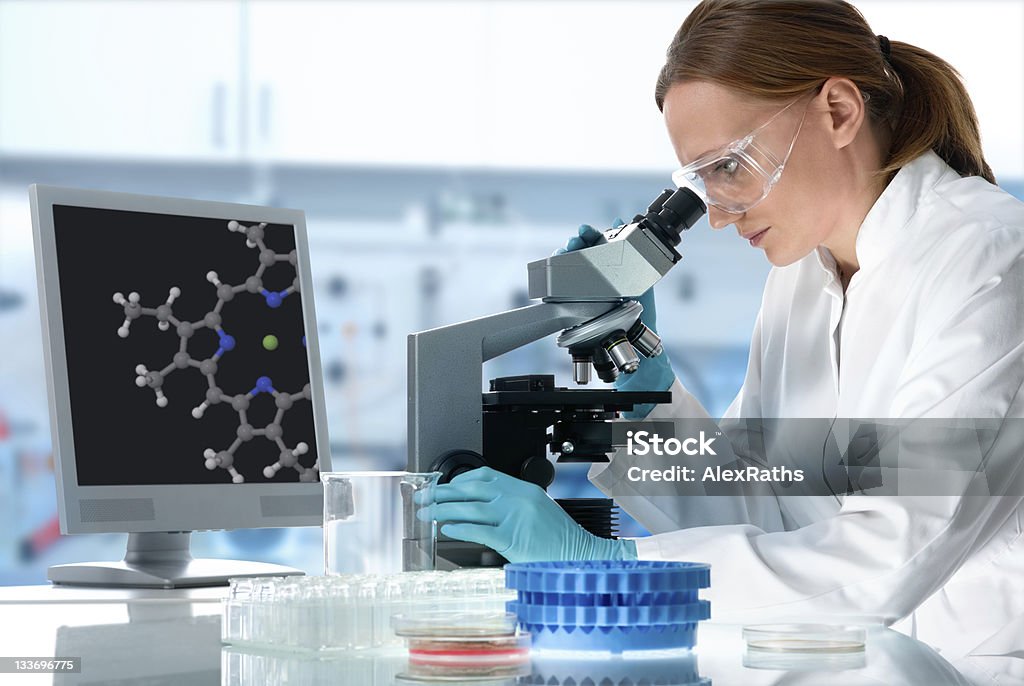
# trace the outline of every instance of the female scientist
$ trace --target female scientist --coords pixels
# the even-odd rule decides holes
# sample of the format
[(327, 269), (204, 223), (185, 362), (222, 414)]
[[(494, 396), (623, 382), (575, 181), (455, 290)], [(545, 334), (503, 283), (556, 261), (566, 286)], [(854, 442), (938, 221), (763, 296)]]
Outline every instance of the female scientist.
[[(600, 539), (579, 528), (540, 488), (486, 468), (469, 472), (438, 488), (431, 512), (447, 536), (488, 545), (512, 561), (559, 559), (641, 559), (701, 561), (713, 565), (712, 604), (717, 616), (868, 616), (902, 624), (932, 645), (964, 652), (1013, 625), (1024, 627), (1024, 439), (1019, 428), (1024, 405), (1024, 206), (999, 188), (982, 153), (974, 108), (955, 71), (945, 61), (917, 47), (875, 35), (857, 10), (846, 2), (705, 0), (686, 19), (670, 46), (654, 92), (682, 168), (674, 178), (704, 192), (714, 229), (731, 225), (772, 263), (754, 329), (745, 381), (721, 423), (726, 435), (738, 420), (773, 418), (859, 418), (993, 420), (1002, 449), (985, 451), (988, 486), (983, 495), (947, 487), (918, 495), (651, 497), (630, 494), (626, 476), (631, 458), (620, 450), (609, 465), (594, 465), (589, 478), (653, 533), (650, 537), (616, 541)], [(672, 390), (673, 402), (650, 411), (649, 419), (708, 417), (662, 356), (645, 360), (618, 387), (633, 390)], [(936, 469), (954, 474), (965, 451), (952, 445), (934, 457)], [(585, 248), (598, 233), (584, 226), (565, 249)], [(810, 470), (820, 469), (821, 439), (806, 442)], [(653, 295), (643, 297), (645, 323), (654, 327)]]

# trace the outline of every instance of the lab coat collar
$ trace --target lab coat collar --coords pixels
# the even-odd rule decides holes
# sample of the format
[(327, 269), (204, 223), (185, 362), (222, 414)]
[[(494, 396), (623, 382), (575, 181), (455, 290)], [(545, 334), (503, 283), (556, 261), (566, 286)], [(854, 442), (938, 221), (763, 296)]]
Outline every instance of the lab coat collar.
[[(859, 229), (855, 245), (860, 271), (867, 271), (883, 261), (905, 241), (912, 237), (906, 227), (919, 207), (926, 202), (931, 191), (939, 182), (951, 175), (958, 177), (957, 172), (950, 167), (933, 151), (929, 150), (902, 167), (879, 197), (866, 216)], [(816, 251), (819, 264), (826, 274), (826, 284), (837, 278), (836, 262), (827, 247), (819, 246)]]

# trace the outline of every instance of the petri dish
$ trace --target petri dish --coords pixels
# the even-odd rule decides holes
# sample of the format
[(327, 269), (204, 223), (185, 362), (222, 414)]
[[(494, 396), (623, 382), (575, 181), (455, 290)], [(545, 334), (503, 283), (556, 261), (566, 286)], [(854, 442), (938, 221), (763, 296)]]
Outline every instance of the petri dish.
[(866, 640), (866, 631), (863, 627), (848, 625), (815, 624), (792, 623), (781, 624), (750, 625), (743, 627), (742, 634), (748, 651), (794, 654), (838, 654), (864, 652)]
[(410, 614), (397, 614), (392, 616), (392, 625), (397, 636), (409, 638), (460, 637), (464, 638), (509, 636), (516, 634), (517, 624), (517, 615), (509, 612), (474, 612), (433, 611)]
[(408, 653), (408, 670), (400, 676), (409, 681), (462, 681), (470, 679), (509, 679), (529, 673), (530, 633), (518, 632), (516, 615), (511, 613), (427, 612), (407, 615), (394, 615), (392, 621), (396, 635), (406, 638)]

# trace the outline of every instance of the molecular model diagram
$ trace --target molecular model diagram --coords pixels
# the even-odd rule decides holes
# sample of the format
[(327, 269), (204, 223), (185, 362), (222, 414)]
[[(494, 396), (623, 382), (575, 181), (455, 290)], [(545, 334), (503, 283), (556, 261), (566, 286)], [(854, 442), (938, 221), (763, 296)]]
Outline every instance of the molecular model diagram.
[[(308, 469), (299, 463), (299, 457), (309, 451), (308, 443), (300, 442), (290, 449), (283, 440), (282, 419), (297, 400), (311, 400), (311, 391), (308, 383), (296, 394), (276, 390), (269, 376), (259, 376), (250, 391), (233, 395), (225, 393), (217, 384), (216, 377), (219, 360), (236, 347), (236, 340), (222, 328), (222, 311), (225, 305), (242, 292), (261, 295), (270, 308), (279, 308), (286, 297), (299, 291), (299, 279), (297, 273), (290, 287), (282, 291), (269, 291), (263, 287), (262, 276), (267, 268), (279, 262), (287, 262), (294, 267), (296, 260), (295, 249), (286, 254), (279, 254), (267, 248), (263, 240), (266, 222), (246, 227), (233, 220), (227, 223), (227, 230), (244, 234), (247, 248), (259, 248), (259, 266), (253, 275), (248, 277), (243, 284), (233, 286), (222, 282), (215, 271), (208, 272), (205, 279), (216, 287), (217, 302), (213, 309), (197, 322), (181, 321), (174, 316), (172, 306), (182, 291), (178, 286), (170, 288), (166, 302), (155, 308), (142, 307), (140, 293), (132, 292), (126, 297), (120, 292), (113, 294), (113, 302), (124, 307), (125, 321), (116, 331), (121, 338), (127, 338), (133, 321), (143, 316), (155, 317), (159, 330), (168, 331), (173, 326), (180, 340), (179, 349), (167, 366), (158, 371), (150, 371), (143, 363), (136, 366), (136, 386), (153, 388), (157, 405), (162, 408), (168, 406), (168, 399), (161, 389), (167, 376), (177, 370), (197, 368), (209, 383), (204, 400), (190, 412), (195, 419), (201, 419), (208, 407), (221, 403), (229, 404), (239, 415), (235, 441), (225, 450), (205, 449), (203, 455), (205, 467), (211, 471), (218, 468), (228, 470), (234, 483), (244, 483), (245, 477), (235, 469), (235, 453), (242, 444), (260, 435), (275, 443), (280, 452), (278, 460), (263, 469), (264, 476), (271, 480), (283, 468), (291, 468), (298, 472), (300, 482), (311, 482), (318, 479), (318, 462)], [(256, 428), (249, 423), (247, 413), (251, 402), (263, 393), (271, 396), (277, 409), (274, 419), (263, 428)], [(214, 355), (205, 359), (196, 359), (188, 352), (189, 343), (196, 331), (208, 328), (217, 334), (219, 343)]]

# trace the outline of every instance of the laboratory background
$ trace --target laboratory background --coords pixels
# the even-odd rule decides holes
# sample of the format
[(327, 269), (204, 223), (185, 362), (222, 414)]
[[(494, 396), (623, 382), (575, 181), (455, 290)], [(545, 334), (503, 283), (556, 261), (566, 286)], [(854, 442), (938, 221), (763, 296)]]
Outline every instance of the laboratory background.
[[(616, 217), (631, 218), (669, 184), (676, 162), (652, 94), (665, 49), (695, 2), (583, 0), (532, 1), (336, 0), (0, 0), (0, 585), (44, 583), (48, 565), (91, 559), (119, 559), (125, 550), (125, 535), (60, 536), (58, 521), (27, 187), (35, 183), (298, 208), (306, 211), (334, 469), (404, 469), (406, 458), (406, 334), (527, 304), (526, 262), (549, 255), (585, 222), (605, 229)], [(960, 70), (979, 114), (985, 154), (1003, 188), (1024, 199), (1024, 3), (1020, 0), (957, 1), (863, 0), (856, 3), (876, 32), (932, 50)], [(684, 237), (682, 262), (657, 288), (660, 332), (678, 375), (713, 414), (722, 413), (742, 383), (750, 334), (769, 264), (732, 230), (712, 232), (704, 219)], [(261, 560), (323, 572), (321, 530), (313, 527), (194, 534), (194, 555)], [(523, 373), (555, 373), (559, 385), (571, 385), (570, 360), (548, 339), (488, 363), (484, 378)], [(560, 469), (553, 491), (557, 497), (597, 496), (580, 469)], [(643, 534), (636, 522), (622, 521), (621, 535)]]

